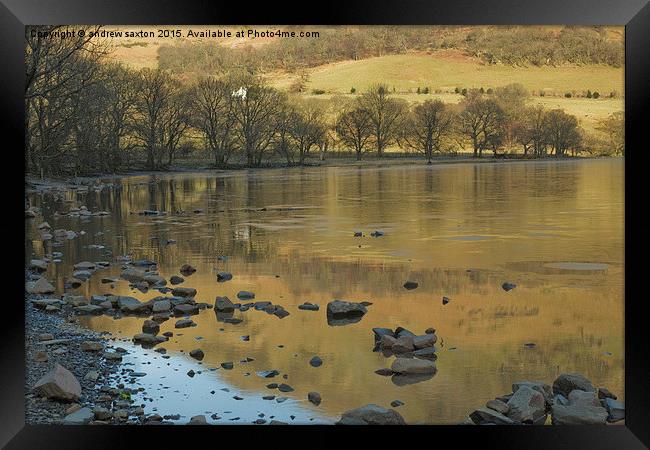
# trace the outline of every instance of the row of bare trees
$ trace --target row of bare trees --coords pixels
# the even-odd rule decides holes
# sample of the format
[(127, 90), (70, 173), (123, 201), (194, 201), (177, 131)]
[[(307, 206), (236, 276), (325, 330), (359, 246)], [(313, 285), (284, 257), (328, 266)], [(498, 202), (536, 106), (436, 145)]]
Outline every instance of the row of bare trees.
[(524, 155), (542, 156), (547, 155), (563, 156), (569, 151), (576, 155), (581, 149), (581, 130), (575, 117), (560, 110), (547, 110), (539, 106), (526, 107), (527, 92), (521, 85), (513, 84), (495, 90), (493, 94), (487, 95), (478, 90), (470, 90), (459, 105), (446, 104), (439, 100), (427, 100), (410, 108), (405, 101), (391, 97), (386, 85), (374, 86), (338, 115), (335, 126), (337, 137), (344, 146), (354, 151), (359, 160), (366, 151), (374, 151), (380, 158), (388, 146), (394, 145), (424, 153), (430, 162), (434, 154), (470, 146), (474, 157), (482, 157), (484, 151), (492, 151), (495, 156), (505, 149), (521, 145)]
[[(89, 37), (95, 29), (87, 26), (85, 36), (60, 39), (43, 38), (27, 26), (25, 107), (26, 167), (30, 173), (53, 175), (111, 172), (140, 165), (151, 170), (168, 168), (181, 151), (196, 147), (209, 151), (215, 167), (227, 167), (235, 156), (249, 167), (258, 167), (271, 157), (280, 158), (288, 164), (303, 164), (315, 151), (322, 155), (331, 147), (353, 151), (358, 159), (371, 150), (381, 158), (389, 147), (422, 152), (430, 161), (434, 155), (470, 147), (475, 157), (483, 157), (483, 151), (500, 152), (520, 146), (524, 154), (534, 156), (575, 154), (581, 150), (582, 132), (575, 117), (560, 111), (526, 106), (527, 92), (521, 85), (508, 85), (488, 94), (471, 89), (458, 106), (431, 99), (410, 107), (406, 101), (392, 95), (386, 85), (376, 85), (354, 99), (324, 107), (321, 103), (297, 98), (269, 86), (263, 79), (248, 72), (233, 71), (218, 77), (203, 77), (192, 83), (183, 83), (164, 70), (147, 68), (137, 71), (106, 62), (107, 44)], [(38, 27), (39, 31), (58, 31), (62, 27)]]

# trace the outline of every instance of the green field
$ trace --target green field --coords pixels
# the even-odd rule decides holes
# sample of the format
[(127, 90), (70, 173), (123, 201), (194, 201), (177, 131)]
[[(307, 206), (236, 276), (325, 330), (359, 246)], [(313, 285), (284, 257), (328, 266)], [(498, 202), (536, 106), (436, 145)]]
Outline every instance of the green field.
[[(550, 90), (562, 95), (567, 92), (598, 91), (605, 96), (614, 91), (622, 95), (624, 84), (624, 69), (602, 65), (548, 67), (516, 67), (500, 65), (486, 65), (475, 59), (466, 57), (456, 52), (444, 51), (431, 54), (423, 53), (412, 53), (397, 55), (390, 55), (362, 60), (332, 63), (309, 70), (308, 90), (320, 89), (333, 93), (348, 93), (352, 87), (362, 91), (375, 83), (383, 82), (401, 92), (415, 92), (417, 88), (427, 86), (430, 90), (453, 91), (455, 87), (478, 88), (492, 88), (512, 83), (521, 83), (528, 89), (538, 91), (544, 89)], [(275, 75), (274, 82), (279, 86), (288, 86), (293, 77), (287, 76), (279, 77)]]

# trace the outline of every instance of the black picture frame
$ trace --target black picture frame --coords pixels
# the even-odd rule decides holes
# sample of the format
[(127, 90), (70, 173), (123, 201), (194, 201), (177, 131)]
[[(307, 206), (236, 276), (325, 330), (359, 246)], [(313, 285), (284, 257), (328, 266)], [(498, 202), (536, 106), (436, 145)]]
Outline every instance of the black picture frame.
[[(244, 445), (279, 447), (287, 444), (340, 443), (352, 433), (361, 437), (378, 439), (382, 445), (423, 445), (442, 445), (441, 437), (449, 439), (455, 444), (474, 443), (485, 448), (508, 448), (625, 449), (648, 448), (650, 441), (648, 346), (645, 334), (646, 317), (643, 313), (644, 298), (633, 293), (642, 292), (640, 277), (635, 276), (635, 261), (639, 260), (645, 239), (641, 231), (643, 212), (635, 200), (643, 198), (641, 191), (642, 170), (648, 167), (644, 127), (648, 123), (650, 59), (650, 6), (646, 0), (537, 0), (524, 2), (515, 0), (401, 1), (341, 1), (310, 4), (268, 2), (259, 4), (209, 1), (133, 0), (0, 0), (0, 48), (2, 105), (3, 154), (6, 210), (10, 213), (0, 224), (3, 236), (19, 236), (24, 230), (20, 211), (22, 199), (14, 186), (23, 186), (24, 171), (19, 174), (18, 167), (24, 166), (23, 149), (24, 26), (30, 24), (102, 24), (111, 25), (160, 24), (431, 24), (483, 25), (526, 24), (625, 25), (625, 105), (627, 154), (625, 158), (626, 197), (625, 202), (625, 262), (625, 381), (626, 417), (624, 426), (590, 427), (511, 427), (421, 426), (404, 429), (369, 427), (258, 427), (252, 432), (245, 426), (221, 427), (66, 427), (25, 425), (24, 415), (25, 389), (24, 312), (22, 297), (23, 283), (19, 276), (13, 276), (3, 284), (12, 288), (2, 300), (6, 319), (1, 328), (0, 443), (8, 448), (101, 448), (130, 447), (136, 437), (165, 442), (167, 446), (199, 444), (198, 437), (222, 446), (225, 436), (235, 438)], [(16, 264), (7, 264), (5, 270), (16, 272)]]

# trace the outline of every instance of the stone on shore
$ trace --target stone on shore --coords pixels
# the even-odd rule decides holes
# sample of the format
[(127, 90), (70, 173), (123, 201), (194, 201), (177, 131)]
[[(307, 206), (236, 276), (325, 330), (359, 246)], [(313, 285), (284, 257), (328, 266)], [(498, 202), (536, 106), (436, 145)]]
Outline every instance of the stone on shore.
[(519, 422), (529, 421), (534, 423), (540, 421), (545, 415), (545, 399), (542, 393), (527, 386), (521, 386), (513, 395), (507, 403), (509, 409), (507, 416), (514, 421)]
[(133, 297), (127, 296), (118, 296), (116, 304), (118, 309), (125, 313), (138, 313), (143, 312), (148, 310), (149, 306), (145, 303), (140, 302), (139, 300)]
[(396, 340), (391, 349), (395, 353), (401, 353), (410, 352), (414, 350), (414, 338), (410, 336), (401, 336)]
[(493, 410), (498, 412), (501, 414), (507, 414), (509, 410), (509, 408), (508, 404), (496, 399), (492, 400), (490, 400), (486, 403), (486, 407)]
[(38, 272), (45, 272), (47, 269), (48, 264), (45, 260), (40, 260), (32, 259), (30, 262), (29, 268), (33, 271)]
[(94, 418), (94, 414), (92, 410), (88, 407), (84, 407), (64, 417), (62, 424), (65, 425), (84, 425), (90, 422)]
[(604, 425), (606, 422), (608, 417), (608, 413), (606, 409), (601, 407), (587, 406), (579, 406), (571, 405), (565, 406), (556, 404), (552, 406), (551, 415), (551, 420), (553, 425)]
[(93, 341), (85, 341), (81, 343), (81, 349), (84, 351), (99, 351), (103, 350), (103, 346), (101, 342)]
[(406, 423), (401, 415), (397, 412), (391, 409), (384, 408), (375, 404), (369, 404), (362, 407), (344, 412), (340, 420), (335, 424), (340, 425), (405, 425)]
[(554, 394), (560, 394), (567, 398), (569, 397), (570, 392), (574, 390), (591, 391), (595, 391), (595, 389), (591, 382), (585, 377), (583, 375), (575, 373), (563, 373), (554, 381), (552, 389)]
[(54, 293), (55, 289), (53, 285), (46, 279), (43, 277), (36, 281), (28, 282), (26, 284), (26, 292), (30, 294), (47, 294)]
[(171, 302), (168, 300), (158, 300), (160, 301), (155, 301), (152, 306), (152, 312), (155, 313), (165, 312), (170, 310), (171, 308)]
[(81, 395), (81, 385), (74, 375), (64, 367), (57, 363), (52, 370), (40, 379), (35, 385), (33, 389), (35, 392), (50, 399), (66, 401), (77, 401)]
[(625, 418), (625, 408), (623, 403), (615, 400), (611, 398), (605, 398), (602, 403), (605, 408), (608, 412), (608, 416), (607, 421), (611, 423), (626, 419)]
[(470, 414), (470, 418), (474, 424), (481, 425), (487, 425), (491, 424), (498, 425), (513, 425), (517, 423), (515, 421), (496, 411), (487, 407), (483, 407), (476, 410)]
[(512, 384), (512, 392), (514, 393), (521, 387), (525, 386), (535, 390), (539, 392), (543, 395), (548, 407), (553, 403), (553, 394), (551, 386), (545, 383), (538, 381), (525, 381), (519, 381)]
[(569, 405), (574, 406), (591, 406), (600, 407), (601, 405), (600, 401), (595, 391), (588, 391), (574, 390), (570, 392), (568, 397)]
[(379, 342), (381, 341), (383, 336), (386, 335), (391, 336), (389, 337), (394, 337), (394, 333), (392, 329), (376, 327), (377, 328), (372, 328), (372, 330), (374, 334), (374, 338), (375, 342)]

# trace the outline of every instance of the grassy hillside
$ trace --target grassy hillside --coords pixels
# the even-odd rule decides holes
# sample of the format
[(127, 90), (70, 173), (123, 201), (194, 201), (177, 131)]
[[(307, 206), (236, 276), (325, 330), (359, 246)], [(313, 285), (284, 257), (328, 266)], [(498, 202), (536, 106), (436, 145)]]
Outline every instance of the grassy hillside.
[[(358, 61), (348, 61), (329, 64), (309, 70), (308, 90), (320, 89), (333, 93), (348, 93), (352, 87), (362, 91), (374, 83), (383, 82), (399, 91), (416, 91), (417, 87), (428, 87), (432, 90), (453, 91), (455, 87), (493, 88), (511, 83), (520, 83), (530, 90), (550, 90), (562, 95), (566, 92), (587, 90), (598, 91), (605, 96), (614, 91), (623, 93), (624, 69), (604, 65), (545, 67), (518, 67), (499, 65), (487, 65), (477, 60), (452, 51), (440, 51), (431, 53), (411, 53), (399, 55), (390, 55)], [(275, 74), (271, 77), (278, 87), (287, 87), (297, 75)]]

